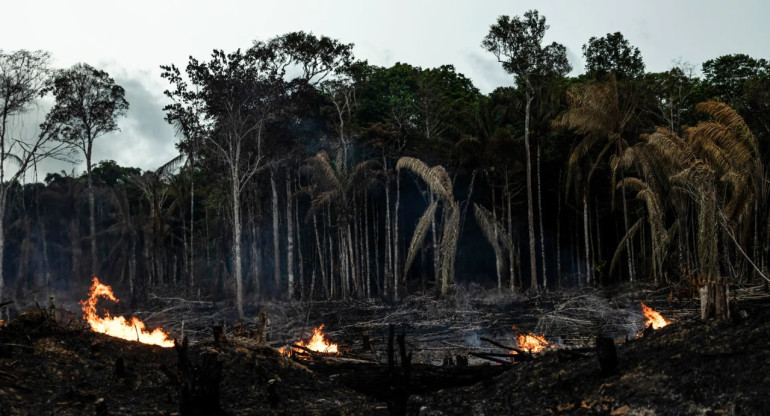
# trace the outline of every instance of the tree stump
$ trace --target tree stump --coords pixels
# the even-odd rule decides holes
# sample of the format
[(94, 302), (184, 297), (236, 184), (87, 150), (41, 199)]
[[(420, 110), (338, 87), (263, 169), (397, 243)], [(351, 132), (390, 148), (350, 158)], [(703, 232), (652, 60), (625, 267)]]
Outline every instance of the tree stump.
[(614, 342), (612, 338), (600, 336), (596, 338), (596, 349), (600, 372), (604, 376), (615, 374), (617, 371), (618, 364), (617, 351)]
[(713, 318), (716, 320), (725, 320), (730, 318), (730, 311), (728, 299), (729, 295), (729, 289), (725, 283), (709, 282), (699, 288), (701, 309), (701, 317), (703, 321)]

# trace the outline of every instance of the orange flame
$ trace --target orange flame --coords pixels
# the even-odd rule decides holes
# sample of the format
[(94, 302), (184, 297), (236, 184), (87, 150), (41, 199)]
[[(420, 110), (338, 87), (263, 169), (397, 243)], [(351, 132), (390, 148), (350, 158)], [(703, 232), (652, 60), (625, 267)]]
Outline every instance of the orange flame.
[[(545, 333), (539, 336), (534, 334), (528, 333), (520, 332), (515, 325), (511, 328), (517, 331), (517, 347), (521, 350), (532, 353), (537, 353), (555, 345), (548, 342), (545, 337)], [(511, 353), (517, 354), (516, 350)]]
[(643, 303), (641, 303), (643, 315), (646, 318), (645, 327), (649, 327), (651, 325), (656, 330), (666, 326), (670, 323), (670, 321), (651, 308), (647, 306)]
[(532, 353), (537, 353), (551, 346), (545, 338), (544, 334), (540, 336), (533, 334), (529, 334), (519, 333), (517, 336), (517, 341), (518, 347), (522, 350)]
[(136, 317), (132, 317), (129, 322), (124, 316), (113, 317), (106, 311), (104, 317), (98, 316), (96, 306), (99, 297), (103, 297), (113, 301), (118, 302), (114, 295), (110, 286), (100, 283), (98, 278), (94, 277), (92, 286), (91, 286), (88, 299), (80, 302), (84, 313), (83, 317), (90, 325), (93, 331), (119, 338), (168, 348), (174, 346), (174, 341), (168, 338), (168, 335), (159, 328), (154, 329), (151, 333), (145, 329), (145, 324)]
[[(333, 354), (338, 353), (338, 345), (328, 341), (322, 332), (324, 325), (323, 323), (320, 327), (314, 329), (312, 338), (307, 342), (300, 341), (293, 344), (293, 346), (301, 346), (313, 351), (324, 353)], [(284, 346), (277, 351), (282, 354), (287, 356), (291, 354), (291, 349)]]

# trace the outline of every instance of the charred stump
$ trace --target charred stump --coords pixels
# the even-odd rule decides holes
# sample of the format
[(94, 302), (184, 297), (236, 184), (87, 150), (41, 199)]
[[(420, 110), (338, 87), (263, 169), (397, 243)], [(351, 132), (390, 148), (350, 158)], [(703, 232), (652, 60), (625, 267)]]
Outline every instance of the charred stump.
[(614, 374), (617, 372), (618, 364), (617, 350), (613, 339), (608, 337), (598, 336), (596, 339), (596, 350), (599, 366), (601, 376), (606, 376)]
[(184, 338), (181, 345), (175, 341), (174, 349), (177, 354), (177, 370), (176, 374), (166, 371), (167, 376), (176, 384), (179, 390), (180, 414), (184, 416), (223, 415), (226, 413), (220, 407), (219, 385), (222, 371), (222, 363), (218, 361), (216, 353), (205, 353), (201, 355), (201, 365), (195, 365), (189, 357), (188, 339)]
[(388, 400), (388, 408), (390, 416), (401, 416), (406, 415), (407, 403), (410, 394), (409, 387), (409, 380), (411, 373), (411, 367), (412, 353), (406, 353), (405, 336), (403, 332), (397, 336), (401, 368), (396, 368), (395, 361), (394, 338), (394, 326), (390, 325), (389, 332), (387, 353), (388, 357), (388, 378), (390, 390), (390, 396)]
[(729, 295), (729, 289), (727, 285), (723, 283), (710, 282), (705, 284), (699, 288), (700, 295), (701, 317), (703, 321), (713, 318), (716, 320), (726, 320), (730, 318), (730, 311), (728, 299)]

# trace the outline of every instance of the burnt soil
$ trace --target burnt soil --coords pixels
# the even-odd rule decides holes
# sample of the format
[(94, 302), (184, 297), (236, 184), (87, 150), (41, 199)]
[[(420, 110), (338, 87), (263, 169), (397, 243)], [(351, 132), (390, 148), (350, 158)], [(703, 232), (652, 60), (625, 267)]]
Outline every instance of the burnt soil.
[[(560, 345), (527, 361), (504, 366), (471, 357), (470, 366), (496, 366), (495, 374), (470, 385), (425, 391), (409, 396), (407, 414), (432, 415), (495, 415), (598, 414), (627, 415), (761, 415), (770, 413), (770, 297), (758, 293), (739, 298), (737, 319), (726, 322), (700, 322), (694, 301), (670, 305), (661, 293), (635, 293), (625, 304), (630, 312), (640, 298), (675, 322), (636, 339), (635, 334), (607, 333), (607, 327), (592, 332), (590, 324), (580, 333), (559, 333)], [(0, 329), (0, 415), (180, 415), (180, 392), (167, 374), (176, 372), (177, 356), (175, 350), (140, 344), (92, 332), (80, 322), (58, 322), (41, 310), (27, 311)], [(538, 317), (576, 294), (568, 293), (538, 298), (495, 297), (481, 294), (445, 304), (428, 298), (415, 298), (396, 305), (362, 302), (313, 304), (312, 309), (292, 306), (264, 306), (270, 311), (273, 346), (296, 336), (296, 325), (309, 326), (325, 323), (328, 336), (340, 344), (343, 358), (358, 358), (353, 375), (382, 372), (388, 324), (406, 333), (407, 345), (414, 354), (416, 368), (464, 372), (462, 368), (431, 367), (446, 357), (478, 352), (506, 352), (478, 339), (492, 338), (505, 345), (513, 345), (511, 324), (534, 331)], [(185, 333), (199, 334), (190, 345), (190, 360), (200, 364), (203, 354), (214, 354), (222, 365), (220, 388), (222, 409), (229, 415), (316, 414), (343, 415), (387, 414), (387, 386), (372, 395), (370, 386), (346, 383), (346, 366), (324, 365), (324, 358), (309, 361), (281, 356), (274, 347), (259, 344), (247, 335), (256, 323), (255, 318), (238, 331), (234, 325), (226, 326), (226, 343), (215, 345), (210, 329), (189, 327)], [(599, 332), (614, 337), (619, 365), (615, 374), (600, 375), (592, 340)], [(362, 351), (361, 338), (364, 333), (370, 337), (373, 352)], [(125, 372), (116, 370), (122, 360)]]

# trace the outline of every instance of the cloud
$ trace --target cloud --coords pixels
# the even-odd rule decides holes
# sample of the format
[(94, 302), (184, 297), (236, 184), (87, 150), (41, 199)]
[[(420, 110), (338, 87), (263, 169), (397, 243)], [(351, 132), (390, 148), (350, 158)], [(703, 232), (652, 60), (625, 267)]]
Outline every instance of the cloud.
[(468, 51), (465, 55), (465, 59), (468, 64), (470, 69), (466, 75), (470, 76), (474, 80), (474, 84), (481, 92), (485, 94), (489, 93), (498, 87), (515, 85), (514, 79), (513, 75), (506, 73), (501, 64), (494, 59), (491, 54), (484, 55), (478, 52)]
[(125, 117), (118, 121), (120, 131), (97, 139), (94, 150), (94, 161), (105, 159), (112, 159), (122, 166), (138, 167), (144, 170), (155, 169), (179, 154), (175, 148), (176, 140), (173, 127), (168, 124), (164, 119), (163, 107), (167, 101), (165, 97), (149, 88), (155, 86), (148, 74), (140, 72), (130, 76), (123, 74), (114, 75), (115, 82), (125, 89), (125, 97), (129, 104), (129, 109)]
[[(120, 166), (137, 167), (143, 170), (154, 170), (179, 154), (175, 147), (176, 139), (173, 128), (164, 119), (163, 107), (168, 100), (161, 94), (157, 84), (148, 72), (136, 72), (130, 75), (121, 70), (112, 75), (116, 83), (124, 88), (126, 100), (130, 103), (126, 116), (118, 120), (119, 131), (106, 134), (97, 138), (94, 143), (93, 163), (108, 159), (116, 161)], [(84, 155), (75, 153), (76, 160), (74, 164), (56, 160), (46, 160), (38, 166), (38, 180), (42, 179), (46, 173), (66, 171), (77, 175), (85, 171)], [(53, 104), (51, 99), (42, 102), (35, 121), (29, 120), (29, 124), (39, 124)], [(28, 176), (29, 181), (35, 179)]]

